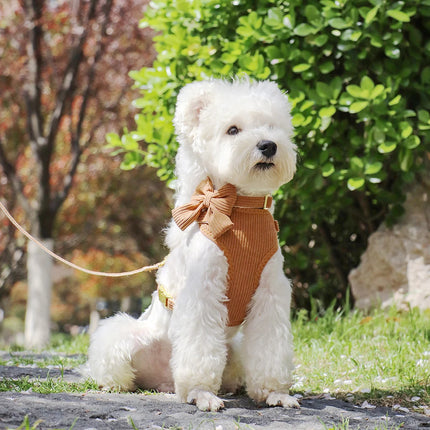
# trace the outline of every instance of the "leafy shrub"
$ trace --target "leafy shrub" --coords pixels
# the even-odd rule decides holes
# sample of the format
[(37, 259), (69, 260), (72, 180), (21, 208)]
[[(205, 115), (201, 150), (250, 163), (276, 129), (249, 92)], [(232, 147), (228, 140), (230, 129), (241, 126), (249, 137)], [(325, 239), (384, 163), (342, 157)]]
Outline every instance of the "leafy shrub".
[(277, 216), (281, 226), (280, 238), (285, 252), (286, 266), (295, 280), (297, 303), (302, 306), (310, 294), (325, 300), (341, 299), (347, 287), (347, 274), (358, 262), (369, 236), (383, 220), (391, 224), (401, 215), (405, 186), (413, 181), (425, 167), (429, 157), (430, 99), (430, 0), (408, 0), (393, 2), (382, 0), (261, 1), (241, 0), (154, 0), (141, 23), (158, 31), (154, 39), (158, 56), (153, 67), (130, 73), (143, 95), (133, 103), (141, 110), (136, 117), (136, 130), (119, 137), (111, 134), (108, 138), (110, 145), (125, 153), (123, 167), (128, 169), (146, 163), (156, 168), (160, 177), (168, 182), (173, 178), (173, 166), (176, 147), (172, 124), (176, 94), (186, 82), (211, 76), (220, 77), (247, 74), (254, 78), (274, 80), (289, 93), (300, 160), (296, 178), (277, 193)]

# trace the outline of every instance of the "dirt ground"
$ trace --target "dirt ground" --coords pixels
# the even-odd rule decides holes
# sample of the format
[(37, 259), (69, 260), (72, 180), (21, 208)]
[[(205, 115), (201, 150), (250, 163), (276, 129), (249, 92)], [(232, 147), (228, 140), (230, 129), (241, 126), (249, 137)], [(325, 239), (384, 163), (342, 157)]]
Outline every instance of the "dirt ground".
[[(416, 413), (380, 407), (375, 408), (366, 403), (358, 405), (334, 399), (328, 394), (301, 399), (301, 410), (291, 409), (259, 407), (245, 396), (234, 397), (230, 396), (223, 397), (225, 401), (225, 409), (217, 413), (201, 412), (194, 406), (177, 402), (174, 395), (166, 394), (107, 393), (103, 392), (38, 394), (30, 390), (26, 392), (0, 392), (0, 429), (17, 429), (28, 415), (31, 429), (38, 421), (37, 429), (85, 430), (96, 429), (190, 429), (236, 430), (241, 429), (253, 430), (266, 429), (324, 430), (349, 419), (349, 430), (361, 429), (393, 429), (397, 428), (415, 430), (430, 428), (430, 417)], [(75, 369), (60, 370), (54, 367), (49, 369), (30, 367), (0, 366), (0, 379), (17, 379), (26, 376), (43, 379), (49, 377), (54, 379), (62, 377), (67, 381), (78, 381), (81, 377)]]

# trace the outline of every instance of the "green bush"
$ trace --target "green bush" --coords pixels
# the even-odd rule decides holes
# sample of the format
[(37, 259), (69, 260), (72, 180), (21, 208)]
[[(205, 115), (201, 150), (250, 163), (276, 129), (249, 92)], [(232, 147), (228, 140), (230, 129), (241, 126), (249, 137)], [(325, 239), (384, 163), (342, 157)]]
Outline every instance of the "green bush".
[(120, 136), (108, 135), (110, 145), (125, 153), (122, 167), (128, 169), (146, 163), (156, 168), (161, 179), (172, 180), (176, 144), (172, 122), (176, 97), (180, 88), (188, 82), (212, 76), (221, 77), (247, 74), (253, 78), (274, 80), (289, 94), (299, 154), (299, 163), (296, 178), (277, 193), (277, 217), (281, 226), (280, 239), (285, 251), (286, 267), (295, 281), (297, 305), (304, 305), (310, 294), (325, 301), (342, 298), (347, 287), (347, 273), (358, 263), (369, 236), (381, 222), (393, 223), (401, 215), (405, 186), (417, 178), (428, 162), (430, 123), (430, 0), (409, 0), (393, 2), (382, 0), (261, 1), (241, 0), (154, 0), (141, 23), (158, 31), (154, 39), (158, 56), (153, 67), (130, 73), (143, 95), (133, 103), (141, 110), (136, 117), (136, 130)]

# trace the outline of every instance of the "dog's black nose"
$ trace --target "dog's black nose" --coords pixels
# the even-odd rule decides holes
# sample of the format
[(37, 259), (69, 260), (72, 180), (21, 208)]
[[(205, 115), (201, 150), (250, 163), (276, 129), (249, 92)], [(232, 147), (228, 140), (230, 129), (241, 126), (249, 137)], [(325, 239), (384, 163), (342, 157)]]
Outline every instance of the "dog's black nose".
[(269, 158), (273, 157), (276, 153), (277, 149), (277, 146), (275, 142), (267, 140), (263, 140), (259, 142), (258, 141), (257, 147), (265, 157)]

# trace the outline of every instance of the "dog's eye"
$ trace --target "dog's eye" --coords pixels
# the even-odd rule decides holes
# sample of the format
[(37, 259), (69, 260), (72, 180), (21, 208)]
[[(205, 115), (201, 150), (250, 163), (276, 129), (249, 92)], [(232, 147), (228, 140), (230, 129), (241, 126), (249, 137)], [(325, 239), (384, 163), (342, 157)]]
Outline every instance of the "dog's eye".
[(230, 135), (235, 135), (239, 133), (240, 131), (237, 126), (232, 126), (228, 129), (227, 134)]

